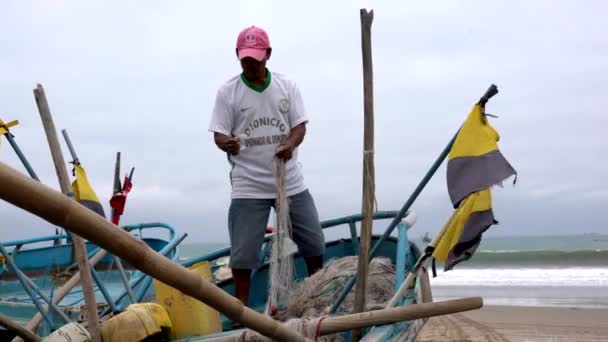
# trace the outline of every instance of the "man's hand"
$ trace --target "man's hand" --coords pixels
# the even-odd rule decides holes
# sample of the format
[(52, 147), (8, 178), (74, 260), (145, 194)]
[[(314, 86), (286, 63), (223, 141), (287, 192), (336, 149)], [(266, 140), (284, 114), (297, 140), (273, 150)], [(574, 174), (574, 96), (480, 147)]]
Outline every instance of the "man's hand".
[(292, 158), (293, 151), (300, 145), (303, 140), (306, 133), (306, 123), (301, 123), (293, 128), (288, 136), (278, 148), (275, 154), (276, 157), (288, 160)]
[(230, 154), (235, 155), (239, 154), (240, 148), (240, 137), (230, 137), (216, 132), (214, 135), (214, 139), (217, 146), (222, 150)]
[(295, 146), (292, 144), (287, 142), (280, 145), (275, 153), (276, 157), (286, 160), (286, 161), (292, 158), (293, 150), (294, 152)]

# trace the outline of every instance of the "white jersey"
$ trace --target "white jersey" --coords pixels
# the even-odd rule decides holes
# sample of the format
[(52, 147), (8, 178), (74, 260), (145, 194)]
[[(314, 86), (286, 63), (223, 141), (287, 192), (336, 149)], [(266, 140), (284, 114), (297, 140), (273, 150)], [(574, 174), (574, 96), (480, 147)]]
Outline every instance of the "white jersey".
[[(281, 74), (268, 71), (266, 83), (261, 87), (254, 86), (242, 75), (231, 78), (218, 90), (210, 124), (209, 130), (233, 137), (240, 137), (241, 151), (236, 155), (228, 155), (232, 168), (230, 175), (232, 189), (231, 198), (276, 198), (276, 186), (274, 174), (274, 159), (276, 151), (280, 144), (290, 133), (291, 129), (302, 123), (308, 122), (301, 95), (295, 83)], [(288, 197), (306, 189), (298, 160), (298, 152), (296, 147), (291, 158), (286, 164), (286, 184)]]

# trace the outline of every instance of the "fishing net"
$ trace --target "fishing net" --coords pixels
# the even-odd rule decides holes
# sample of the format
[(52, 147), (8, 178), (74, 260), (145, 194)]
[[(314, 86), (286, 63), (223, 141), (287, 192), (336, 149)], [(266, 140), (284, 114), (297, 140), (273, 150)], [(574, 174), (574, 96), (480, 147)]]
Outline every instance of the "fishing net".
[[(350, 278), (357, 273), (358, 256), (348, 256), (329, 261), (324, 268), (299, 283), (292, 292), (286, 314), (287, 318), (297, 317), (302, 318), (307, 318), (323, 316), (327, 307), (336, 302), (341, 291)], [(366, 297), (367, 307), (366, 311), (383, 308), (394, 292), (395, 267), (389, 258), (379, 257), (374, 259), (370, 262), (368, 276)], [(351, 290), (337, 310), (336, 314), (353, 312), (355, 292)]]
[[(289, 217), (289, 206), (285, 183), (285, 161), (279, 158), (275, 159), (275, 176), (277, 191), (277, 195), (275, 207), (275, 224), (276, 230), (271, 239), (270, 274), (270, 283), (266, 313), (282, 321), (293, 330), (301, 332), (303, 336), (309, 337), (319, 341), (341, 341), (341, 336), (336, 334), (319, 338), (319, 327), (328, 307), (335, 303), (348, 280), (357, 273), (358, 263), (358, 256), (349, 256), (331, 260), (320, 270), (298, 284), (294, 284), (293, 273), (294, 269), (292, 253), (289, 252), (288, 244), (291, 239), (292, 233)], [(395, 269), (390, 259), (383, 257), (373, 258), (369, 265), (366, 299), (367, 305), (366, 311), (383, 308), (390, 299), (395, 289)], [(354, 291), (350, 291), (339, 307), (336, 314), (352, 313), (354, 305)], [(248, 341), (270, 341), (266, 338), (254, 332), (247, 332), (238, 337)]]
[[(343, 341), (341, 335), (337, 334), (320, 336), (320, 327), (323, 319), (327, 314), (325, 310), (336, 301), (345, 284), (357, 272), (358, 256), (348, 256), (329, 261), (324, 268), (292, 287), (286, 309), (280, 311), (278, 319), (283, 320), (285, 325), (291, 329), (299, 332), (304, 336), (316, 341), (333, 342)], [(366, 299), (367, 303), (367, 311), (384, 308), (394, 293), (395, 268), (390, 259), (382, 257), (373, 258), (369, 266), (368, 282)], [(336, 315), (351, 313), (354, 306), (354, 291), (351, 291), (337, 310)], [(236, 341), (272, 341), (256, 332), (249, 331), (234, 337)]]
[(276, 157), (275, 162), (275, 175), (277, 191), (277, 196), (275, 206), (275, 224), (276, 230), (272, 237), (272, 245), (270, 261), (270, 282), (267, 309), (267, 313), (275, 315), (280, 307), (284, 307), (286, 305), (293, 282), (293, 259), (292, 254), (287, 251), (287, 246), (288, 240), (291, 240), (291, 226), (289, 218), (289, 208), (285, 182), (286, 173), (285, 168), (285, 160)]
[[(344, 341), (338, 336), (319, 336), (320, 332), (320, 325), (323, 319), (324, 318), (318, 318), (314, 319), (292, 319), (284, 323), (284, 324), (289, 330), (296, 331), (306, 338), (308, 338), (312, 341), (327, 342), (339, 342)], [(238, 342), (244, 341), (251, 342), (272, 342), (274, 340), (258, 333), (254, 331), (247, 331), (234, 336), (233, 341)]]

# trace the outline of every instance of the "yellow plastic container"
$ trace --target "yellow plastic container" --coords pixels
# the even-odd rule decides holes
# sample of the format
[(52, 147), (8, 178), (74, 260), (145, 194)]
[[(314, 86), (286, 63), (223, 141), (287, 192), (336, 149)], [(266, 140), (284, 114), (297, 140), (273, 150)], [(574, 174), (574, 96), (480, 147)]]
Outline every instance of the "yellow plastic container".
[[(134, 342), (138, 342), (146, 340), (150, 336), (163, 332), (164, 335), (171, 330), (172, 324), (164, 307), (155, 303), (139, 303), (129, 305), (125, 311), (113, 317), (101, 325), (100, 331), (103, 342), (123, 342), (127, 341)], [(71, 341), (81, 341), (79, 340), (68, 340)]]
[[(221, 332), (222, 329), (219, 312), (174, 288), (154, 279), (153, 283), (154, 285), (157, 303), (161, 305), (167, 310), (172, 324), (171, 335), (171, 339), (176, 339), (183, 338), (195, 335), (200, 335)], [(189, 269), (193, 270), (200, 274), (205, 280), (211, 281), (212, 277), (208, 261), (205, 261), (192, 265)]]

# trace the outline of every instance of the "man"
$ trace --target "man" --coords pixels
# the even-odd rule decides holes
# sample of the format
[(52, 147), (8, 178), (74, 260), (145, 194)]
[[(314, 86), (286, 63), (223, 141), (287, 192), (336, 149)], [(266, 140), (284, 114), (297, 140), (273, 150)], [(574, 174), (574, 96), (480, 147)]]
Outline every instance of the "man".
[(286, 189), (289, 199), (290, 219), (293, 239), (306, 262), (310, 275), (322, 267), (324, 248), (324, 238), (314, 201), (306, 187), (297, 157), (297, 148), (303, 141), (308, 120), (300, 93), (295, 83), (283, 75), (269, 71), (266, 66), (272, 51), (267, 33), (261, 28), (253, 26), (241, 31), (237, 39), (236, 52), (243, 73), (230, 79), (218, 90), (209, 130), (213, 132), (216, 145), (227, 154), (231, 165), (230, 178), (232, 189), (228, 220), (231, 249), (230, 264), (235, 284), (236, 297), (247, 306), (249, 295), (251, 270), (260, 266), (260, 253), (271, 207), (275, 205), (276, 189), (274, 170), (274, 158), (283, 158), (286, 162)]

